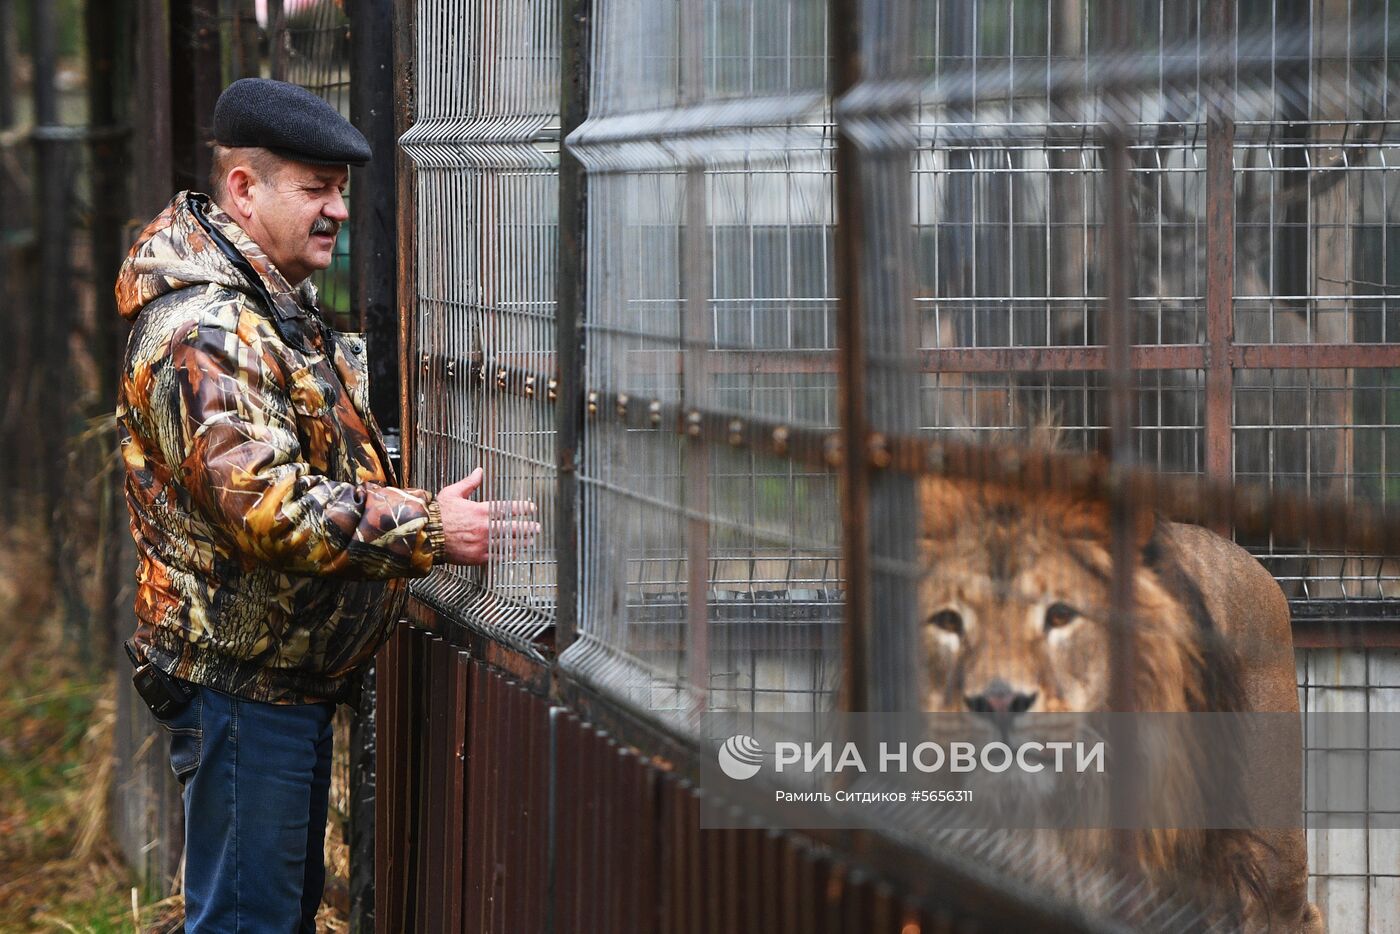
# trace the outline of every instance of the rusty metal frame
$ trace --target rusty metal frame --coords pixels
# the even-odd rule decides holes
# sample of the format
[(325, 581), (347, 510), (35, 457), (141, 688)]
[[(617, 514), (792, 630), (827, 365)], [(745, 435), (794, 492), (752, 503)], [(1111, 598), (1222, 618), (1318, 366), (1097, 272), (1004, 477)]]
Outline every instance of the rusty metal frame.
[[(584, 317), (586, 304), (585, 251), (587, 196), (586, 171), (568, 146), (561, 146), (559, 162), (558, 258), (556, 272), (556, 375), (541, 377), (523, 372), (509, 382), (502, 368), (497, 388), (518, 387), (518, 391), (532, 398), (539, 391), (549, 391), (551, 399), (564, 398), (580, 399), (583, 395)], [(556, 437), (558, 484), (556, 522), (557, 576), (555, 650), (561, 653), (577, 639), (580, 562), (579, 546), (582, 485), (577, 481), (584, 410), (577, 406), (557, 406)], [(586, 118), (589, 87), (592, 0), (562, 0), (561, 55), (560, 139), (566, 139)]]
[[(866, 390), (866, 349), (862, 327), (861, 277), (868, 264), (864, 261), (862, 228), (863, 214), (859, 179), (861, 160), (856, 141), (838, 125), (835, 158), (836, 213), (835, 246), (835, 293), (837, 297), (837, 361), (840, 432), (827, 444), (825, 459), (839, 470), (838, 490), (842, 516), (842, 552), (846, 582), (846, 615), (842, 629), (842, 677), (840, 708), (855, 712), (868, 710), (870, 702), (868, 643), (871, 623), (871, 577), (869, 528), (870, 494), (869, 466), (865, 457), (842, 455), (861, 451), (868, 436)], [(843, 28), (829, 28), (830, 91), (833, 101), (856, 86), (863, 76), (862, 68), (859, 0), (829, 0), (828, 22), (843, 24)]]

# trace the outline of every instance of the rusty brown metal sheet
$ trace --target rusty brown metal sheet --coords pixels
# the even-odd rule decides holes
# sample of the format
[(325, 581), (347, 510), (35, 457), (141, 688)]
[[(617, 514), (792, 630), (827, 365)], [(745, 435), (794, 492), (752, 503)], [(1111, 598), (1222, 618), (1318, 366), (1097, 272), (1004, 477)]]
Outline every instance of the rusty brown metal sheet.
[(669, 775), (661, 779), (660, 816), (662, 831), (659, 856), (660, 870), (658, 903), (661, 916), (660, 930), (665, 934), (679, 934), (688, 930), (685, 917), (684, 880), (688, 859), (682, 796), (676, 779)]
[(446, 687), (448, 680), (449, 653), (447, 643), (435, 636), (426, 643), (428, 656), (426, 694), (428, 733), (424, 743), (430, 747), (425, 778), (427, 789), (424, 818), (427, 861), (424, 872), (425, 894), (423, 908), (427, 930), (443, 931), (445, 915), (445, 904), (442, 897), (445, 881), (444, 871), (446, 864), (445, 839), (446, 822), (443, 818), (447, 805), (447, 759), (450, 749), (447, 739), (447, 724)]
[(431, 741), (432, 734), (429, 711), (430, 638), (428, 634), (414, 631), (414, 660), (411, 678), (413, 701), (412, 721), (415, 733), (412, 751), (414, 761), (414, 805), (412, 831), (413, 858), (410, 863), (412, 879), (410, 912), (414, 922), (414, 929), (425, 929), (429, 920), (425, 910), (428, 891), (428, 828), (430, 791), (428, 781), (433, 753)]
[(531, 754), (534, 713), (529, 695), (513, 682), (507, 682), (516, 712), (515, 716), (516, 726), (512, 739), (513, 748), (510, 755), (513, 766), (513, 782), (508, 787), (513, 799), (507, 807), (507, 820), (511, 835), (511, 870), (507, 880), (512, 930), (534, 930), (529, 919), (531, 905), (538, 902), (539, 895), (535, 890), (539, 880), (532, 874), (530, 855), (544, 845), (543, 837), (535, 833), (531, 788), (544, 780), (544, 772), (532, 769)]
[(452, 747), (451, 808), (447, 818), (449, 830), (447, 847), (450, 866), (446, 888), (450, 906), (447, 918), (447, 930), (458, 933), (462, 928), (463, 918), (466, 862), (472, 857), (465, 849), (467, 813), (469, 806), (466, 774), (467, 723), (471, 712), (468, 703), (470, 656), (461, 650), (454, 650), (452, 661), (451, 698), (452, 721), (451, 736)]
[(497, 929), (505, 932), (525, 929), (523, 922), (524, 905), (529, 896), (524, 856), (527, 848), (532, 844), (523, 831), (524, 791), (532, 778), (524, 768), (524, 750), (527, 713), (524, 694), (507, 679), (493, 673), (505, 713), (502, 723), (497, 726), (501, 772), (501, 793), (498, 808), (500, 814), (498, 832), (499, 848), (497, 866), (504, 867), (495, 886)]
[(551, 731), (549, 753), (553, 762), (554, 781), (551, 789), (552, 801), (550, 806), (553, 814), (553, 858), (549, 913), (554, 931), (558, 934), (572, 930), (568, 920), (568, 901), (574, 891), (571, 882), (573, 845), (572, 826), (573, 810), (571, 796), (576, 780), (573, 764), (572, 738), (574, 714), (565, 708), (553, 713), (553, 727)]
[(739, 864), (737, 868), (739, 876), (739, 916), (742, 920), (743, 929), (753, 934), (763, 934), (763, 907), (773, 891), (773, 881), (769, 874), (769, 865), (763, 857), (763, 830), (740, 830), (739, 835)]
[(487, 809), (491, 803), (486, 799), (485, 768), (488, 753), (483, 740), (484, 725), (490, 716), (486, 694), (486, 687), (480, 664), (472, 661), (469, 672), (469, 717), (467, 725), (467, 790), (468, 800), (466, 830), (468, 859), (465, 882), (464, 931), (483, 932), (484, 892), (483, 873), (490, 854), (486, 851), (483, 831)]
[(374, 882), (376, 898), (375, 934), (383, 934), (386, 926), (383, 917), (388, 911), (387, 902), (388, 884), (391, 862), (385, 850), (386, 844), (393, 839), (388, 820), (388, 806), (393, 790), (391, 786), (390, 769), (393, 760), (390, 755), (392, 724), (397, 712), (391, 710), (387, 698), (391, 676), (390, 669), (394, 639), (392, 633), (375, 655), (375, 704), (376, 730), (374, 767), (376, 790), (374, 814)]
[(660, 880), (658, 836), (654, 830), (660, 821), (659, 795), (660, 773), (651, 767), (636, 753), (629, 756), (630, 767), (635, 777), (635, 794), (640, 806), (639, 822), (641, 827), (638, 850), (640, 866), (635, 889), (634, 914), (639, 932), (649, 930), (656, 923)]
[(584, 754), (585, 783), (588, 790), (579, 860), (585, 865), (581, 895), (581, 924), (584, 931), (605, 930), (602, 926), (605, 902), (606, 868), (602, 859), (596, 858), (603, 850), (610, 825), (608, 809), (610, 799), (606, 785), (607, 744), (604, 735), (590, 724), (584, 730)]
[(531, 821), (531, 843), (527, 857), (527, 873), (531, 883), (530, 910), (527, 919), (531, 930), (545, 930), (547, 922), (545, 909), (551, 888), (548, 857), (550, 839), (549, 816), (549, 787), (547, 779), (550, 766), (549, 726), (551, 706), (545, 699), (532, 693), (526, 695), (530, 711), (530, 772), (534, 777), (529, 786)]
[(797, 918), (796, 929), (804, 931), (814, 931), (816, 927), (816, 920), (821, 892), (821, 883), (818, 865), (809, 848), (802, 847), (796, 866), (796, 894), (793, 900)]
[(615, 740), (597, 733), (599, 749), (599, 786), (601, 803), (597, 836), (594, 841), (596, 852), (614, 854), (617, 858), (599, 860), (600, 883), (595, 894), (597, 929), (623, 932), (622, 909), (624, 898), (623, 890), (634, 867), (632, 861), (634, 855), (626, 845), (627, 831), (635, 829), (631, 821), (635, 816), (630, 803), (623, 794), (620, 752)]
[(482, 932), (498, 932), (506, 930), (501, 896), (504, 885), (504, 863), (506, 858), (504, 842), (505, 756), (506, 741), (512, 726), (502, 680), (483, 665), (481, 672), (486, 685), (487, 711), (483, 726), (486, 736), (487, 759), (484, 764), (485, 782), (482, 796), (485, 831), (485, 846), (483, 852), (484, 910)]
[(432, 735), (430, 718), (431, 690), (431, 637), (429, 633), (415, 632), (415, 654), (412, 680), (415, 698), (414, 721), (417, 727), (414, 748), (416, 754), (414, 860), (412, 864), (414, 897), (410, 912), (413, 930), (425, 929), (429, 921), (426, 910), (429, 896), (430, 876), (430, 850), (429, 843), (431, 814), (429, 803), (431, 799), (430, 778), (433, 752), (431, 740)]
[(682, 802), (684, 817), (684, 830), (687, 840), (687, 871), (682, 880), (686, 899), (687, 930), (699, 933), (708, 930), (705, 925), (707, 911), (714, 905), (709, 890), (705, 883), (706, 878), (718, 878), (707, 873), (704, 837), (707, 832), (699, 830), (699, 800), (693, 787), (688, 783), (683, 783)]
[(885, 929), (876, 925), (873, 881), (862, 871), (853, 871), (849, 877), (842, 910), (843, 932), (870, 932), (870, 934), (887, 934)]

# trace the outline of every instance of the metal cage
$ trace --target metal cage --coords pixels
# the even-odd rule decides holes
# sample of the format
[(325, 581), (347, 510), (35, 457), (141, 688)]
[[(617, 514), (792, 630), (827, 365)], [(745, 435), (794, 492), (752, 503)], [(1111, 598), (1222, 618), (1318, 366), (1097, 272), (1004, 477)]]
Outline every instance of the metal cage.
[[(917, 709), (927, 692), (919, 629), (919, 482), (940, 473), (1041, 493), (1069, 490), (1234, 532), (1284, 587), (1294, 617), (1302, 710), (1391, 710), (1400, 578), (1394, 520), (1400, 323), (1390, 305), (1393, 77), (1388, 3), (1303, 0), (1266, 6), (1211, 0), (908, 2), (594, 0), (581, 73), (561, 59), (561, 31), (574, 5), (417, 2), (418, 115), (402, 142), (416, 187), (410, 450), (416, 485), (437, 488), (485, 465), (487, 499), (535, 501), (547, 531), (533, 547), (482, 570), (438, 572), (415, 592), (441, 614), (544, 661), (558, 620), (557, 670), (624, 711), (695, 744), (700, 714)], [(1310, 831), (1311, 892), (1331, 918), (1379, 925), (1400, 878), (1392, 836), (1377, 829)], [(943, 849), (1074, 901), (1045, 871), (997, 844), (958, 840)], [(1149, 892), (1146, 913), (1164, 931), (1193, 911), (1188, 900)], [(1026, 448), (1027, 427), (1055, 423), (1060, 450)], [(1368, 779), (1395, 754), (1379, 741), (1362, 755)], [(1122, 895), (1113, 873), (1103, 875), (1098, 905)]]

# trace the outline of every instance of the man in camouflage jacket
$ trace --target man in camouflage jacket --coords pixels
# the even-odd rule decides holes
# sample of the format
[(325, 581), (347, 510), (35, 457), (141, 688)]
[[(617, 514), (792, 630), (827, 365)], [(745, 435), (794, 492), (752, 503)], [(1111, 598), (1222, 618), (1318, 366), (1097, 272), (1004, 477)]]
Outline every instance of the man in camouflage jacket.
[[(325, 825), (333, 706), (352, 697), (360, 673), (397, 620), (406, 578), (425, 575), (439, 563), (484, 563), (491, 517), (503, 507), (468, 499), (481, 482), (481, 471), (437, 493), (398, 486), (367, 401), (365, 341), (325, 326), (307, 275), (329, 264), (336, 232), (347, 216), (342, 196), (348, 164), (366, 161), (370, 152), (362, 136), (332, 109), (301, 89), (278, 82), (244, 79), (226, 89), (215, 111), (214, 197), (183, 191), (140, 235), (120, 273), (116, 292), (121, 313), (133, 323), (119, 389), (118, 426), (131, 522), (139, 557), (134, 645), (142, 658), (173, 677), (190, 701), (161, 720), (171, 736), (171, 765), (185, 788), (187, 930), (312, 930), (324, 880), (321, 839)], [(513, 530), (531, 535), (534, 524), (521, 522)]]

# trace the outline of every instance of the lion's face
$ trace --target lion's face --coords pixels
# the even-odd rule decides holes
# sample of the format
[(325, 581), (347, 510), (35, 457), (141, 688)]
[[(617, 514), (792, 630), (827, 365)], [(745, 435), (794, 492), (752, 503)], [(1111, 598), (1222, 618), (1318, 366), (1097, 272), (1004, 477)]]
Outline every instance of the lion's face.
[(924, 709), (935, 712), (1021, 713), (1026, 712), (1088, 712), (1106, 709), (1109, 687), (1109, 619), (1111, 567), (1106, 516), (1082, 507), (1058, 508), (1005, 496), (973, 485), (936, 479), (925, 482), (922, 505), (925, 517), (919, 607), (929, 687)]

